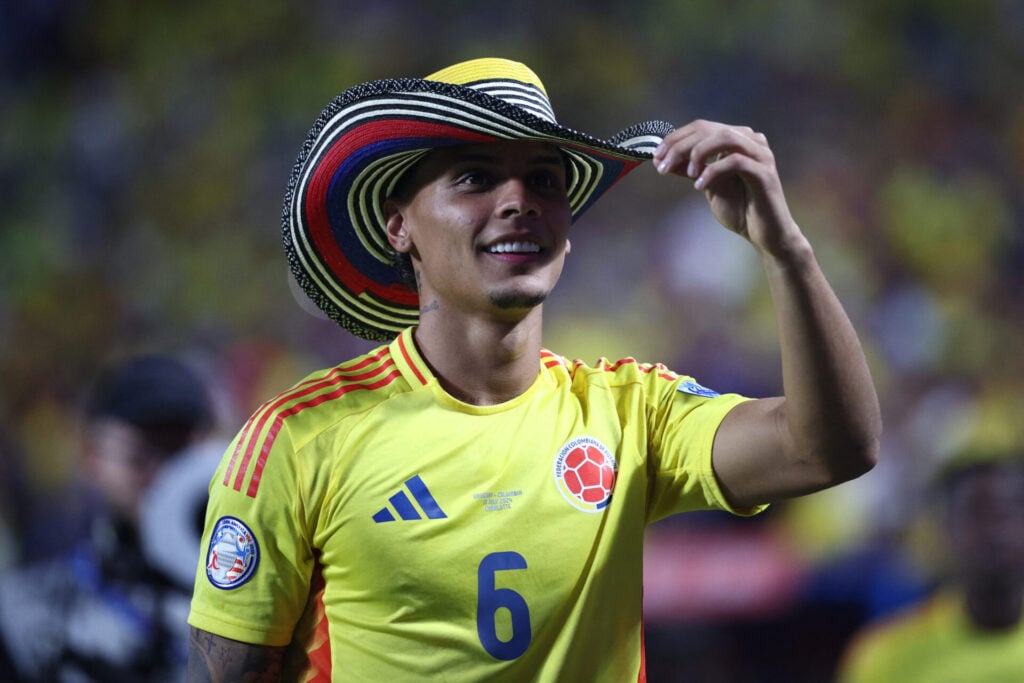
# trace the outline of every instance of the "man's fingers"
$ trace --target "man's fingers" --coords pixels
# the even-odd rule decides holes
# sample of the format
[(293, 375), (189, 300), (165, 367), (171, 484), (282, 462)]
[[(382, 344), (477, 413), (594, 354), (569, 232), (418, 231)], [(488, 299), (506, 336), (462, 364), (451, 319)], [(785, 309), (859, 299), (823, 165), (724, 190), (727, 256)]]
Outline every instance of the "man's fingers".
[(702, 120), (697, 120), (675, 130), (670, 133), (655, 152), (654, 163), (660, 174), (673, 173), (695, 179), (701, 177), (709, 166), (733, 154), (740, 154), (758, 161), (765, 161), (770, 153), (766, 136), (747, 126), (735, 126)]

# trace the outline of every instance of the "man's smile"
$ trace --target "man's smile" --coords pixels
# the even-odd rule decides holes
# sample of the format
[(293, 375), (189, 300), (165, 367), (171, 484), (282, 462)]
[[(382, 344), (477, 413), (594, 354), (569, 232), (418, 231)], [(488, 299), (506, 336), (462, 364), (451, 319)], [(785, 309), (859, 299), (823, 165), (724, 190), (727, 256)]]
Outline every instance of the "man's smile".
[(495, 254), (534, 254), (539, 253), (543, 250), (536, 242), (524, 240), (518, 241), (504, 241), (493, 244), (487, 248), (488, 253)]

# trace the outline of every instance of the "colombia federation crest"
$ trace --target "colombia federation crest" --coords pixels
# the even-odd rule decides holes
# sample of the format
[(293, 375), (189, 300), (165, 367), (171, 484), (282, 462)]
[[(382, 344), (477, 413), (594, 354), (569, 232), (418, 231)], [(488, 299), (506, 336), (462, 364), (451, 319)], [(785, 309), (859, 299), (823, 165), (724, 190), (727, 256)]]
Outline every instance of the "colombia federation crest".
[(213, 529), (206, 559), (206, 572), (209, 580), (215, 587), (226, 590), (236, 588), (247, 582), (255, 571), (259, 561), (259, 546), (253, 533), (245, 523), (235, 517), (224, 516), (217, 521)]
[(554, 481), (560, 493), (573, 507), (586, 512), (596, 513), (606, 508), (611, 499), (617, 475), (617, 463), (611, 452), (598, 439), (588, 436), (584, 436), (570, 440), (559, 450), (554, 463)]

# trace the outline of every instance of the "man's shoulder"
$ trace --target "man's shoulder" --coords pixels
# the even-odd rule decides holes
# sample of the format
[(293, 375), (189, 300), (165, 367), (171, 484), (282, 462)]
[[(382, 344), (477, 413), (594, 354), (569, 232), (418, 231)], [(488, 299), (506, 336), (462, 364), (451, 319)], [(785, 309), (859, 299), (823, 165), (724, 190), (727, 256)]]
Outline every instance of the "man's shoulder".
[(579, 359), (571, 360), (544, 349), (542, 353), (542, 363), (549, 371), (564, 372), (575, 381), (579, 380), (613, 385), (618, 384), (639, 382), (651, 378), (659, 379), (671, 382), (678, 380), (681, 376), (661, 363), (644, 362), (629, 356), (613, 360), (602, 356), (592, 363)]
[[(312, 372), (301, 380), (264, 403), (255, 414), (266, 420), (282, 420), (299, 416), (314, 420), (327, 413), (334, 422), (338, 415), (365, 410), (367, 406), (384, 401), (398, 393), (407, 392), (410, 388), (386, 345), (375, 350), (330, 367)], [(290, 420), (295, 424), (303, 420)]]
[(864, 670), (890, 669), (898, 663), (911, 661), (936, 647), (935, 631), (941, 629), (951, 616), (951, 605), (947, 595), (938, 594), (908, 605), (867, 625), (852, 639), (847, 657), (848, 663)]

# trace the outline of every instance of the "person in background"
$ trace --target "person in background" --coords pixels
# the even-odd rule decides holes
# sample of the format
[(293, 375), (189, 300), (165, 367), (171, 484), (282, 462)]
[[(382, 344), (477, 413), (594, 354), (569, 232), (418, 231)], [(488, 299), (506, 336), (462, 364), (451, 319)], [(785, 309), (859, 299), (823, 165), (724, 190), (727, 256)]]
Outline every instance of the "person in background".
[(184, 362), (168, 355), (134, 356), (104, 369), (86, 393), (82, 413), (80, 460), (86, 483), (95, 495), (97, 508), (88, 537), (60, 556), (15, 568), (0, 577), (0, 680), (47, 683), (101, 681), (153, 683), (183, 680), (187, 649), (189, 590), (172, 580), (146, 556), (140, 541), (139, 520), (146, 492), (163, 468), (209, 433), (215, 422), (211, 397), (198, 375)]
[(839, 683), (945, 683), (951, 681), (977, 681), (987, 683), (1018, 683), (1024, 679), (1024, 443), (1012, 449), (968, 449), (952, 459), (937, 479), (937, 491), (941, 509), (939, 520), (945, 532), (950, 564), (947, 579), (925, 600), (864, 627), (852, 640), (839, 667)]

